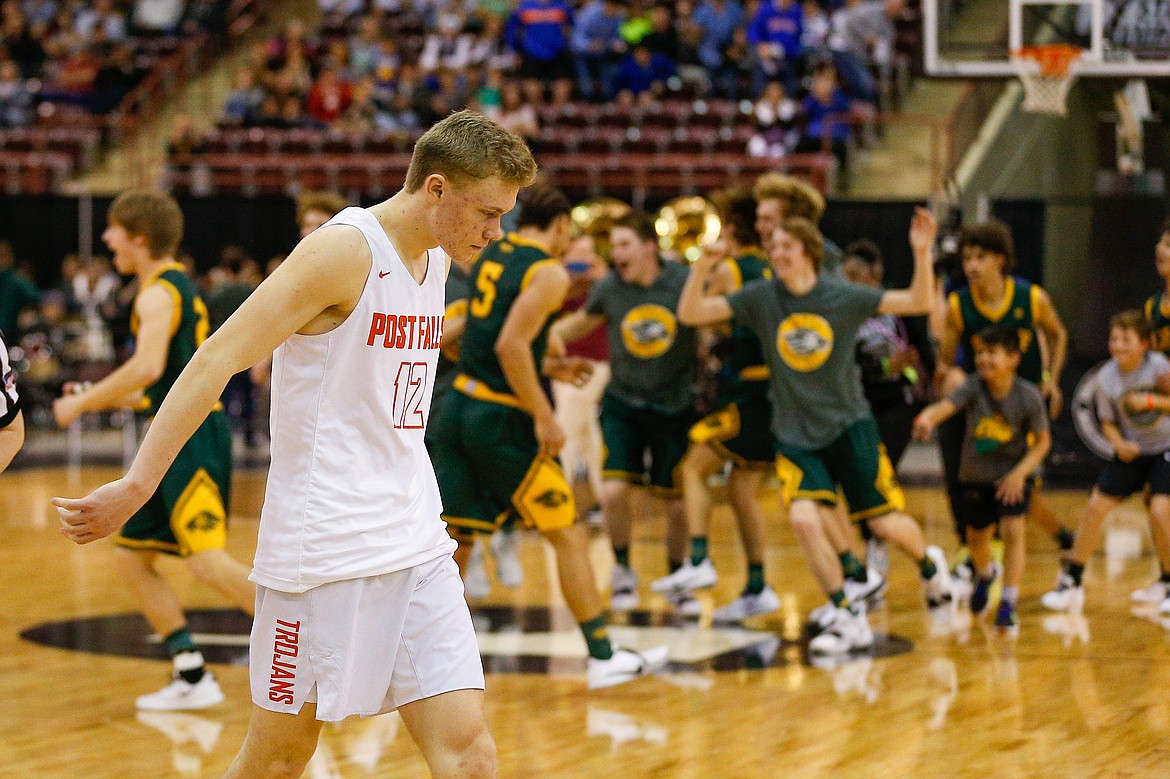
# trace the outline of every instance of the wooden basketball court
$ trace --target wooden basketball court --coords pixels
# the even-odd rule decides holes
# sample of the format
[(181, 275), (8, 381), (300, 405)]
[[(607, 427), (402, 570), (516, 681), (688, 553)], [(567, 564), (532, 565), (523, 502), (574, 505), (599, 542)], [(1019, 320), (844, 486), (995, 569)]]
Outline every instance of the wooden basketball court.
[[(633, 556), (642, 577), (643, 609), (615, 622), (617, 639), (637, 646), (669, 641), (675, 662), (661, 675), (596, 693), (585, 690), (583, 642), (550, 581), (551, 563), (540, 539), (527, 534), (521, 544), (527, 579), (517, 592), (500, 588), (474, 609), (488, 671), (488, 716), (499, 750), (500, 777), (674, 778), (835, 777), (1161, 777), (1170, 773), (1170, 636), (1154, 610), (1131, 608), (1129, 593), (1156, 575), (1138, 506), (1115, 517), (1110, 559), (1099, 554), (1087, 573), (1088, 604), (1084, 616), (1048, 615), (1037, 602), (1057, 573), (1056, 547), (1033, 531), (1018, 639), (1006, 638), (962, 612), (941, 620), (925, 613), (914, 566), (894, 554), (887, 606), (871, 614), (875, 631), (886, 635), (874, 654), (824, 669), (807, 664), (801, 640), (803, 617), (820, 599), (776, 509), (768, 577), (785, 602), (781, 613), (733, 632), (710, 629), (710, 609), (733, 598), (743, 583), (742, 560), (725, 506), (719, 508), (712, 537), (713, 556), (722, 578), (699, 625), (677, 623), (645, 585), (665, 570), (660, 519), (642, 522)], [(192, 713), (136, 715), (133, 700), (164, 685), (171, 668), (153, 643), (154, 658), (121, 654), (123, 645), (142, 645), (144, 630), (127, 616), (135, 610), (112, 570), (110, 542), (77, 548), (58, 535), (48, 501), (55, 494), (78, 495), (119, 474), (113, 468), (88, 468), (72, 475), (61, 469), (16, 470), (0, 476), (0, 592), (0, 778), (218, 777), (243, 741), (249, 711), (244, 620), (227, 612), (218, 597), (172, 565), (187, 606), (206, 611), (208, 636), (222, 662), (213, 666), (229, 699), (219, 707)], [(425, 777), (427, 769), (395, 715), (328, 725), (306, 777)], [(263, 488), (263, 470), (237, 474), (231, 552), (250, 560)], [(955, 546), (939, 489), (910, 489), (910, 510), (926, 522), (928, 539), (952, 552)], [(1069, 493), (1050, 496), (1067, 524), (1074, 524), (1085, 495)], [(594, 555), (606, 582), (610, 557), (599, 541)]]

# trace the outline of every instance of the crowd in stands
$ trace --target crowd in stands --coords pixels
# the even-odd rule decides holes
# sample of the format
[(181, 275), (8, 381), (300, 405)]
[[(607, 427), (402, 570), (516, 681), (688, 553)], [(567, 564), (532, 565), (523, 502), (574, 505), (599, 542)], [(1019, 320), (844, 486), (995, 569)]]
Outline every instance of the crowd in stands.
[(872, 113), (879, 105), (894, 62), (899, 23), (914, 15), (906, 0), (803, 0), (590, 0), (576, 5), (563, 0), (521, 0), (514, 5), (388, 0), (320, 0), (325, 18), (317, 31), (294, 19), (279, 36), (256, 45), (247, 65), (239, 69), (219, 120), (221, 127), (328, 128), (357, 133), (418, 132), (454, 110), (472, 106), (532, 140), (539, 136), (541, 111), (579, 100), (637, 109), (671, 94), (754, 103), (759, 132), (751, 153), (769, 157), (821, 146), (828, 137), (837, 153), (849, 128), (839, 120)]
[(220, 33), (224, 30), (228, 0), (3, 0), (0, 4), (0, 128), (28, 127), (40, 116), (52, 115), (58, 107), (71, 107), (88, 114), (107, 114), (136, 86), (164, 54), (176, 47), (181, 36), (191, 36), (199, 32)]

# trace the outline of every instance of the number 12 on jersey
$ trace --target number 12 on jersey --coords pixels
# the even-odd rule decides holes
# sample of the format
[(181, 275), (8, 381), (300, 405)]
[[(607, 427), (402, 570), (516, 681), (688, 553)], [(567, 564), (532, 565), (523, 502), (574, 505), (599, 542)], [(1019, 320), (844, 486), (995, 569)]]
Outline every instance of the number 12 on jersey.
[(399, 367), (394, 383), (393, 413), (394, 427), (398, 429), (423, 429), (425, 425), (423, 406), (428, 370), (428, 364), (424, 362), (402, 362)]

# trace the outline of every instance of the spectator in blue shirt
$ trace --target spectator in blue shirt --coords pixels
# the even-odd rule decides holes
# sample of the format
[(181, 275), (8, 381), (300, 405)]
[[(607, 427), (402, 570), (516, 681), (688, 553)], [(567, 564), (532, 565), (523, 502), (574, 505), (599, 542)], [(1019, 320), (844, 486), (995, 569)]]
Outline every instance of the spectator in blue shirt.
[(569, 41), (573, 24), (573, 9), (563, 0), (521, 0), (510, 15), (505, 31), (505, 37), (509, 44), (520, 56), (519, 75), (524, 81), (529, 103), (542, 104), (545, 85), (552, 84), (553, 105), (561, 105), (569, 101), (572, 95), (574, 65), (569, 46)]
[(842, 170), (847, 166), (847, 143), (849, 138), (851, 103), (837, 86), (837, 73), (832, 63), (823, 63), (817, 67), (813, 74), (809, 93), (804, 99), (802, 111), (806, 119), (805, 129), (795, 151), (821, 151), (827, 136), (831, 150), (836, 157)]
[(629, 106), (636, 102), (644, 105), (665, 91), (667, 79), (675, 75), (676, 69), (675, 63), (663, 54), (653, 52), (645, 45), (639, 43), (621, 63), (614, 84), (619, 104)]
[(754, 96), (761, 94), (766, 81), (780, 79), (789, 94), (795, 93), (800, 72), (802, 51), (801, 40), (803, 29), (803, 9), (796, 0), (762, 0), (748, 27), (748, 40), (753, 46), (756, 56), (753, 83)]
[(625, 17), (625, 4), (620, 0), (592, 0), (582, 8), (575, 21), (571, 39), (571, 47), (574, 53), (577, 76), (577, 86), (580, 97), (587, 100), (612, 100), (614, 96), (610, 91), (620, 58), (626, 53), (627, 46), (620, 34), (620, 27)]
[(727, 53), (733, 42), (736, 29), (744, 23), (744, 10), (737, 0), (705, 0), (692, 12), (691, 21), (699, 30), (701, 35), (698, 47), (698, 58), (707, 71), (717, 93), (730, 99), (735, 99), (737, 88), (737, 68), (735, 62), (729, 61)]

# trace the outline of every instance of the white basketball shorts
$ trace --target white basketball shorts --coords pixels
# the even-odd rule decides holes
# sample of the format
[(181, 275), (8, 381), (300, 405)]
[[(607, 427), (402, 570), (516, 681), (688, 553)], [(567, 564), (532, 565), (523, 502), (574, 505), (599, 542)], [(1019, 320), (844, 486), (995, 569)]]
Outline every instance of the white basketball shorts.
[(333, 582), (296, 594), (258, 586), (250, 649), (250, 678), (253, 703), (269, 711), (296, 714), (306, 702), (317, 704), (316, 720), (336, 722), (354, 714), (366, 716), (387, 712), (414, 701), (461, 689), (484, 689), (484, 677), (478, 646), (457, 566), (448, 554), (415, 567), (379, 576)]

